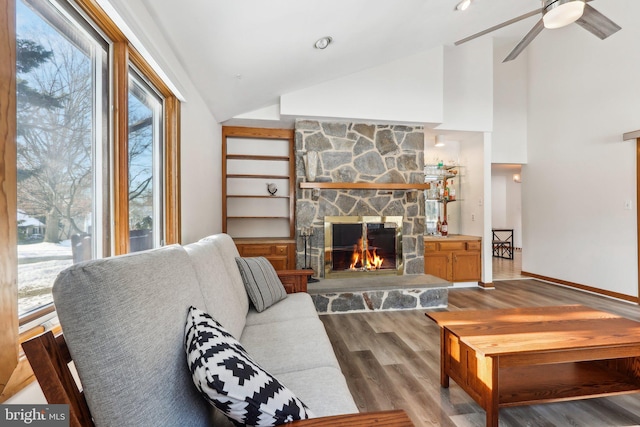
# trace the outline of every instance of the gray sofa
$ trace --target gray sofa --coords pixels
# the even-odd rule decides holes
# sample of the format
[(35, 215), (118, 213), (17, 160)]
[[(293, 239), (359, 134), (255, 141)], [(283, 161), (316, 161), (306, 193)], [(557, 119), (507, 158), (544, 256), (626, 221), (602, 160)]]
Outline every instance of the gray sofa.
[(198, 426), (230, 424), (200, 396), (191, 379), (183, 346), (185, 321), (189, 306), (195, 306), (209, 313), (237, 338), (258, 363), (295, 393), (317, 417), (358, 412), (323, 326), (308, 293), (294, 293), (259, 314), (250, 304), (235, 259), (239, 255), (231, 237), (220, 233), (186, 246), (174, 245), (155, 250), (77, 264), (59, 274), (53, 289), (54, 300), (66, 341), (77, 368), (93, 418), (97, 426)]

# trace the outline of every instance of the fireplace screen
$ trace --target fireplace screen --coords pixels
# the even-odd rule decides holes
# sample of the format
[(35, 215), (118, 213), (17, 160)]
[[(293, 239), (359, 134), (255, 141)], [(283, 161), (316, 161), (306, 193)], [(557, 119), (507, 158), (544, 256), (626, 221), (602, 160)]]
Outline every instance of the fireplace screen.
[(338, 217), (325, 217), (325, 277), (329, 277), (338, 273), (377, 272), (382, 272), (402, 274), (402, 217), (398, 216), (389, 217), (371, 216), (362, 217), (354, 216), (342, 216)]

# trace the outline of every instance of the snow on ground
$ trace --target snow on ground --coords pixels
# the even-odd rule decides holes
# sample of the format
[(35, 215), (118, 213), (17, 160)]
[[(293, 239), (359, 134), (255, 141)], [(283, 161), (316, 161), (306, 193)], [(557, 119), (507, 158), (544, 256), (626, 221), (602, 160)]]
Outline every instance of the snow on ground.
[(52, 302), (51, 289), (58, 273), (72, 264), (72, 255), (69, 241), (65, 241), (60, 244), (46, 243), (41, 243), (18, 245), (18, 310), (20, 315), (40, 306)]
[(18, 245), (18, 256), (19, 260), (30, 258), (39, 258), (49, 256), (67, 255), (71, 258), (72, 254), (70, 242), (68, 239), (58, 244), (43, 242), (42, 243), (26, 244), (22, 244)]

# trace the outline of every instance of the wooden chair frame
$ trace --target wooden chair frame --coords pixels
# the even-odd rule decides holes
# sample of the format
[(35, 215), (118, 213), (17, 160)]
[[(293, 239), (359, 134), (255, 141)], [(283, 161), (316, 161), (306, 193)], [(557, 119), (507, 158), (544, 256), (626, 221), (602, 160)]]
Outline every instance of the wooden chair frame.
[(95, 427), (83, 392), (79, 388), (69, 368), (72, 359), (63, 335), (54, 336), (52, 332), (48, 331), (27, 341), (22, 344), (23, 349), (48, 403), (55, 404), (69, 404), (69, 427)]

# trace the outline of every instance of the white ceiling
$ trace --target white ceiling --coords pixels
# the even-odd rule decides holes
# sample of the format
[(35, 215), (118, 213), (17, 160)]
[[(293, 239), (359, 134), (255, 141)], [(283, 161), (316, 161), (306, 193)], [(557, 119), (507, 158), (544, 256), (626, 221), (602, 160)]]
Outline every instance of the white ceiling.
[[(166, 37), (170, 45), (218, 121), (224, 121), (237, 115), (278, 103), (281, 95), (439, 46), (451, 46), (457, 40), (540, 7), (540, 0), (475, 0), (466, 12), (453, 11), (458, 0), (186, 0), (141, 0)], [(534, 17), (493, 33), (498, 36), (522, 37), (539, 17)], [(319, 38), (328, 35), (333, 37), (333, 43), (324, 51), (313, 48), (313, 44)]]

